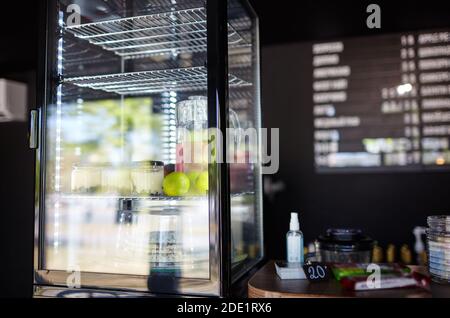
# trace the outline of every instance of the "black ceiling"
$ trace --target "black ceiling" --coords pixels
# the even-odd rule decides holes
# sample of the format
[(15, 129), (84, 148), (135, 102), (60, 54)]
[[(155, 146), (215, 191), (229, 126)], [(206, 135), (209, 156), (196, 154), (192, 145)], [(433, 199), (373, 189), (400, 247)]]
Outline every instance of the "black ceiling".
[[(348, 1), (340, 0), (279, 0), (275, 1), (263, 0), (249, 0), (260, 17), (261, 45), (289, 42), (313, 40), (322, 40), (335, 37), (363, 35), (419, 29), (438, 28), (450, 25), (450, 1), (438, 0), (417, 1), (393, 0), (389, 1), (371, 0)], [(0, 54), (0, 67), (2, 71), (34, 69), (37, 63), (38, 5), (44, 1), (27, 1), (26, 5), (20, 1), (8, 1), (3, 4), (0, 13), (0, 37), (2, 41), (2, 50)], [(382, 24), (381, 30), (369, 30), (365, 25), (367, 4), (375, 2), (379, 4), (382, 12), (381, 16)]]
[[(450, 25), (450, 1), (438, 0), (417, 1), (393, 0), (361, 0), (357, 1), (331, 0), (279, 0), (275, 1), (261, 0), (249, 0), (260, 18), (261, 41), (262, 45), (277, 43), (313, 40), (323, 40), (335, 37), (348, 36), (355, 36), (423, 29), (428, 29), (445, 27)], [(366, 22), (367, 15), (366, 9), (370, 3), (377, 3), (381, 8), (381, 30), (367, 29)]]

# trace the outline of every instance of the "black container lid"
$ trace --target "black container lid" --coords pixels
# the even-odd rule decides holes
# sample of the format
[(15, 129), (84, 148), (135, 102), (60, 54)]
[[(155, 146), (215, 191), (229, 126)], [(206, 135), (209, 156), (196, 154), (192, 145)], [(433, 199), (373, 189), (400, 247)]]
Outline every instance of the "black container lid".
[(361, 230), (357, 229), (328, 229), (325, 235), (319, 236), (318, 240), (320, 244), (320, 248), (323, 250), (339, 251), (343, 251), (347, 252), (352, 251), (371, 251), (374, 245), (374, 241), (369, 237), (363, 234)]
[(165, 164), (161, 161), (148, 160), (146, 161), (137, 161), (133, 162), (132, 166), (137, 167), (163, 167), (164, 165)]

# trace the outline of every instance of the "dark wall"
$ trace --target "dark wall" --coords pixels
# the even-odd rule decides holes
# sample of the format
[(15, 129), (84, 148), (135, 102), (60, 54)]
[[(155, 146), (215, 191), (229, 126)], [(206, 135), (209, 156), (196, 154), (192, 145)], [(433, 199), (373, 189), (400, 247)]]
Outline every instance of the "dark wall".
[(311, 61), (311, 45), (301, 44), (271, 46), (263, 49), (262, 54), (264, 60), (262, 73), (264, 125), (269, 128), (280, 128), (280, 171), (272, 178), (286, 183), (286, 190), (276, 195), (273, 203), (266, 198), (265, 211), (267, 254), (271, 257), (279, 258), (284, 256), (284, 236), (289, 224), (289, 211), (300, 211), (301, 228), (305, 235), (305, 241), (311, 241), (330, 227), (350, 227), (361, 228), (382, 244), (394, 243), (398, 246), (403, 243), (412, 243), (412, 230), (414, 226), (426, 224), (426, 216), (438, 213), (447, 213), (450, 209), (449, 191), (450, 173), (412, 173), (318, 174), (314, 172), (313, 125), (313, 116), (311, 106), (311, 82), (305, 82), (304, 72), (313, 73), (311, 68), (302, 68), (302, 58)]
[[(13, 123), (0, 123), (0, 211), (1, 215), (0, 228), (0, 296), (17, 297), (31, 296), (32, 292), (33, 225), (33, 192), (33, 162), (34, 158), (33, 153), (28, 147), (28, 122), (15, 122)], [(2, 44), (0, 52), (0, 77), (27, 83), (29, 91), (28, 98), (29, 108), (35, 108), (35, 73), (37, 65), (37, 6), (40, 1), (27, 1), (26, 3), (18, 1), (10, 1), (3, 3), (0, 12), (0, 37)]]
[[(252, 1), (260, 16), (262, 44), (262, 84), (263, 126), (270, 128), (280, 128), (280, 171), (271, 179), (286, 183), (286, 189), (275, 196), (273, 202), (265, 198), (265, 231), (266, 253), (269, 258), (283, 258), (285, 254), (285, 235), (289, 225), (289, 211), (299, 211), (301, 227), (305, 235), (305, 241), (310, 242), (329, 227), (354, 227), (362, 229), (385, 246), (389, 243), (400, 244), (413, 244), (412, 228), (418, 225), (426, 225), (426, 216), (437, 213), (448, 214), (450, 209), (449, 191), (450, 173), (386, 173), (352, 174), (316, 174), (314, 170), (313, 145), (313, 116), (311, 106), (311, 87), (310, 76), (304, 76), (312, 73), (310, 41), (326, 40), (354, 36), (374, 36), (379, 34), (450, 26), (450, 3), (442, 1), (413, 2), (407, 1), (315, 1), (302, 1), (295, 7), (282, 6), (282, 1), (275, 7), (271, 1)], [(366, 5), (375, 2), (381, 6), (382, 29), (370, 31), (366, 26)]]

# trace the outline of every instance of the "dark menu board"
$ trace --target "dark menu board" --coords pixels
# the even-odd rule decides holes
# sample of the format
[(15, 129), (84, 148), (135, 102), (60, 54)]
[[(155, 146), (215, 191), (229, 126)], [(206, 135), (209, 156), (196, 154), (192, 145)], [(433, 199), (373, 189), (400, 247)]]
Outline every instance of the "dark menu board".
[(353, 38), (323, 43), (313, 43), (312, 48), (312, 99), (314, 119), (314, 152), (317, 172), (400, 170), (416, 171), (421, 170), (450, 168), (450, 30), (441, 30), (359, 38)]

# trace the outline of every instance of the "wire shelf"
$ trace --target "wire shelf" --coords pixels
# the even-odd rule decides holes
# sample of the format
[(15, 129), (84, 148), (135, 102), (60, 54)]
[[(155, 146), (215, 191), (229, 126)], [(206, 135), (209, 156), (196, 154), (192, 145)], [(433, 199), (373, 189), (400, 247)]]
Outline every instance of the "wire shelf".
[[(190, 68), (184, 68), (164, 70), (160, 70), (114, 74), (76, 77), (64, 79), (63, 82), (73, 84), (79, 87), (88, 88), (123, 95), (134, 95), (158, 93), (168, 91), (190, 91), (205, 90), (207, 87), (207, 69), (204, 67), (194, 67)], [(252, 84), (233, 75), (229, 75), (229, 85), (233, 87), (249, 86)]]
[(207, 199), (207, 196), (155, 196), (157, 195), (151, 196), (131, 196), (109, 195), (105, 194), (105, 195), (99, 194), (101, 195), (81, 194), (64, 194), (63, 197), (67, 199), (83, 199), (114, 200), (133, 200), (140, 201), (138, 200), (147, 201), (157, 201), (161, 202), (172, 201), (201, 201)]
[[(119, 195), (97, 194), (87, 194), (65, 193), (67, 194), (62, 194), (61, 198), (72, 200), (121, 200), (144, 201), (169, 202), (173, 202), (204, 201), (208, 199), (207, 195), (176, 196), (154, 195), (147, 196)], [(232, 193), (229, 195), (233, 198), (239, 198), (256, 194), (251, 191), (247, 191), (249, 192)]]
[[(195, 8), (175, 11), (117, 19), (113, 20), (88, 23), (79, 25), (67, 26), (66, 30), (78, 38), (86, 40), (118, 55), (125, 58), (132, 58), (152, 55), (172, 53), (176, 54), (184, 52), (200, 52), (206, 50), (207, 29), (206, 22), (206, 13), (204, 8)], [(228, 41), (230, 45), (246, 44), (241, 35), (229, 24), (228, 27)]]

